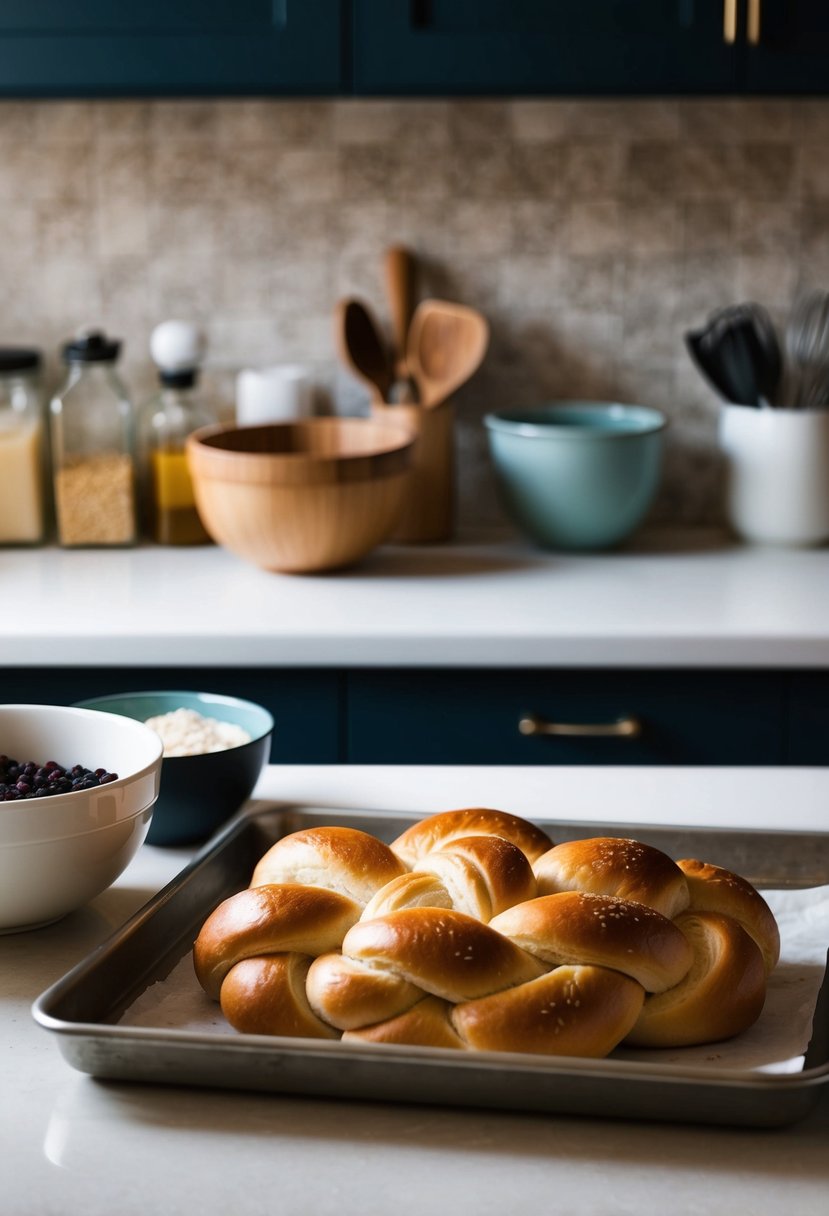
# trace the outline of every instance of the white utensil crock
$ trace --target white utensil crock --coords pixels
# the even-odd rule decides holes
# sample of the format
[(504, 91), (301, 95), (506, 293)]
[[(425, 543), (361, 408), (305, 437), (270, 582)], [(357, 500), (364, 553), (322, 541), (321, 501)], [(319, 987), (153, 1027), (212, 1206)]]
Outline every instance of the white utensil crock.
[(308, 371), (300, 365), (285, 364), (259, 369), (245, 369), (238, 374), (236, 393), (236, 421), (243, 425), (296, 420), (310, 417), (313, 413), (313, 386)]
[(731, 404), (722, 406), (719, 431), (720, 447), (726, 459), (726, 511), (731, 526), (738, 535), (750, 542), (775, 545), (814, 546), (829, 541), (829, 409), (803, 410), (780, 408), (763, 409)]

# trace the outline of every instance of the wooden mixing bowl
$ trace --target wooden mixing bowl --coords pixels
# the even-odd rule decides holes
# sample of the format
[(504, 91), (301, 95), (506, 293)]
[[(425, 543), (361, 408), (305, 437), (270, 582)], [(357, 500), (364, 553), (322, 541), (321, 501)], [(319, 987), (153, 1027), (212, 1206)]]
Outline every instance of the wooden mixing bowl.
[(202, 428), (187, 438), (187, 454), (199, 515), (214, 541), (265, 570), (297, 573), (335, 569), (353, 564), (390, 535), (404, 508), (414, 436), (403, 424), (366, 418), (315, 418), (310, 420), (251, 426), (221, 425)]

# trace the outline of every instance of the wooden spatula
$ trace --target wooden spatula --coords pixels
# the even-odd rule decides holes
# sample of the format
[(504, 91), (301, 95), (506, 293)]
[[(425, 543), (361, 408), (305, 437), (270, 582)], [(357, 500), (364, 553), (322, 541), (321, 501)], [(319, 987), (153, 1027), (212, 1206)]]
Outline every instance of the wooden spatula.
[(416, 384), (420, 405), (427, 409), (435, 408), (447, 399), (476, 372), (485, 355), (489, 338), (489, 324), (482, 314), (466, 306), (439, 300), (424, 300), (415, 309), (409, 330), (407, 348), (408, 369)]

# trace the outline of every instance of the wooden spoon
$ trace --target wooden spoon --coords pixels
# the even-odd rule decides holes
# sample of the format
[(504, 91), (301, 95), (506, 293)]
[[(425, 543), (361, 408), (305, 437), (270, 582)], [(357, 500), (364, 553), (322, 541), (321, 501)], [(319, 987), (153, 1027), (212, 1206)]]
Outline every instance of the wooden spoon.
[(465, 306), (438, 300), (424, 300), (416, 308), (410, 325), (407, 349), (407, 364), (418, 390), (420, 405), (427, 409), (435, 408), (446, 400), (476, 372), (484, 357), (489, 341), (489, 325), (481, 313)]
[(339, 354), (345, 364), (369, 389), (372, 399), (384, 402), (388, 400), (394, 378), (392, 363), (379, 327), (369, 308), (360, 300), (346, 297), (337, 304), (336, 331)]
[(399, 399), (409, 401), (415, 400), (407, 362), (407, 340), (410, 323), (415, 306), (415, 281), (416, 265), (414, 255), (406, 246), (396, 245), (388, 248), (384, 256), (384, 265), (387, 295), (391, 314), (394, 351), (394, 371), (396, 379), (402, 382)]

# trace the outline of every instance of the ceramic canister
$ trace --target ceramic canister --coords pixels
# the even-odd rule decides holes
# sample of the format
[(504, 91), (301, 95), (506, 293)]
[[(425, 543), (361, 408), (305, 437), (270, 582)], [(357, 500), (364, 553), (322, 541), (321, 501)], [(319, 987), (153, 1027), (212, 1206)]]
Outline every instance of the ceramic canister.
[(729, 522), (736, 534), (749, 542), (795, 546), (813, 546), (829, 541), (829, 409), (804, 410), (781, 408), (758, 409), (753, 407), (727, 404), (722, 407), (719, 430), (720, 446), (726, 461), (726, 511)]

